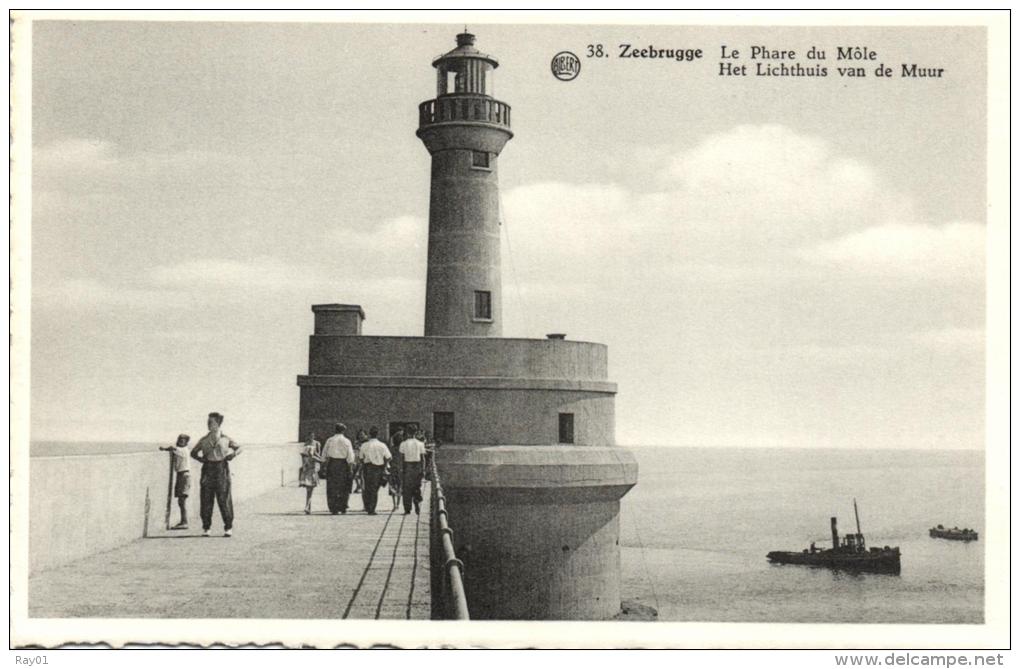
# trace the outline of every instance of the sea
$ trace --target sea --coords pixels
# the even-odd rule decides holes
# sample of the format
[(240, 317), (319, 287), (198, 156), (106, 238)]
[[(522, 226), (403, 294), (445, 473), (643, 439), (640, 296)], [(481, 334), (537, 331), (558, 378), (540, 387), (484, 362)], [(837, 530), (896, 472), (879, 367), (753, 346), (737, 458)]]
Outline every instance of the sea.
[[(865, 623), (927, 623), (982, 624), (984, 617), (984, 453), (975, 451), (647, 447), (629, 447), (639, 462), (639, 483), (621, 500), (620, 537), (623, 599), (657, 609), (659, 620), (710, 622)], [(846, 573), (795, 565), (771, 565), (764, 556), (772, 550), (802, 550), (813, 541), (821, 548), (831, 544), (829, 517), (838, 516), (840, 534), (856, 531), (853, 501), (857, 499), (861, 528), (869, 546), (898, 546), (902, 552), (900, 575)], [(32, 442), (31, 456), (142, 452), (154, 450), (155, 443)], [(978, 529), (982, 540), (966, 543), (929, 538), (927, 529), (939, 524)]]
[[(624, 598), (657, 609), (660, 620), (712, 622), (865, 623), (932, 623), (981, 624), (984, 619), (984, 453), (975, 451), (633, 447), (639, 466), (639, 482), (621, 501), (621, 555)], [(819, 547), (831, 547), (830, 516), (837, 516), (841, 534), (856, 531), (853, 501), (857, 499), (861, 528), (869, 546), (898, 546), (902, 552), (900, 575), (844, 573), (806, 566), (769, 564), (764, 555), (772, 550), (803, 550), (814, 540)], [(929, 538), (928, 529), (938, 524), (978, 529), (981, 540), (968, 543)]]

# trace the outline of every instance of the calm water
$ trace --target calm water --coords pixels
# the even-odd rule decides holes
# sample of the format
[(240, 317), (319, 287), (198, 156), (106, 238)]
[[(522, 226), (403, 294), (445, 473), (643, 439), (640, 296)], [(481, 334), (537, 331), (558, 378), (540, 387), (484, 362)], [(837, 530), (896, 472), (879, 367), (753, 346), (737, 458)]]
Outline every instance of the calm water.
[[(661, 620), (684, 621), (920, 623), (983, 623), (984, 458), (981, 452), (863, 451), (778, 449), (633, 448), (640, 465), (639, 484), (622, 500), (621, 541), (625, 597), (658, 608)], [(854, 531), (852, 497), (858, 499), (863, 533), (870, 545), (901, 547), (901, 575), (853, 575), (808, 567), (769, 565), (764, 555), (771, 550), (801, 550), (814, 540), (819, 546), (830, 545), (829, 516), (838, 516), (841, 534)], [(977, 529), (983, 541), (966, 544), (928, 538), (927, 529), (939, 523)]]

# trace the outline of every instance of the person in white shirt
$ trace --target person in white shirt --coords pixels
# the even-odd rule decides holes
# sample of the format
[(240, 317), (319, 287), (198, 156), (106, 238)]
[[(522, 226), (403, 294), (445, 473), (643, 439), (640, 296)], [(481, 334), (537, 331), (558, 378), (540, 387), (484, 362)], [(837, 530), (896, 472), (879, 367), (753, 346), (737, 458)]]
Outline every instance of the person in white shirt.
[(378, 439), (379, 429), (374, 426), (369, 429), (369, 439), (362, 444), (360, 452), (364, 482), (362, 492), (363, 503), (367, 515), (376, 515), (376, 508), (378, 497), (378, 491), (383, 481), (387, 463), (392, 457), (388, 447)]
[(209, 536), (211, 526), (214, 500), (219, 508), (224, 525), (224, 536), (228, 537), (232, 536), (233, 512), (230, 472), (228, 463), (240, 453), (241, 447), (230, 438), (221, 432), (220, 428), (224, 418), (221, 414), (214, 412), (209, 414), (207, 422), (209, 433), (200, 439), (191, 452), (191, 457), (203, 463), (200, 481), (200, 512), (203, 528), (203, 536)]
[(172, 527), (173, 530), (188, 530), (188, 522), (186, 505), (190, 490), (190, 466), (188, 444), (191, 436), (184, 434), (180, 434), (174, 446), (160, 447), (160, 450), (169, 451), (172, 455), (175, 475), (174, 494), (178, 501), (180, 512), (180, 522)]
[(343, 423), (336, 423), (335, 428), (335, 434), (328, 439), (324, 445), (322, 455), (324, 459), (326, 470), (326, 488), (327, 504), (331, 514), (346, 514), (351, 488), (352, 472), (355, 458), (353, 446), (348, 438), (344, 434), (346, 427)]
[(399, 449), (403, 461), (402, 472), (402, 481), (401, 486), (405, 516), (411, 513), (412, 504), (416, 514), (420, 514), (421, 490), (421, 483), (425, 453), (424, 432), (419, 430), (414, 435), (401, 443)]

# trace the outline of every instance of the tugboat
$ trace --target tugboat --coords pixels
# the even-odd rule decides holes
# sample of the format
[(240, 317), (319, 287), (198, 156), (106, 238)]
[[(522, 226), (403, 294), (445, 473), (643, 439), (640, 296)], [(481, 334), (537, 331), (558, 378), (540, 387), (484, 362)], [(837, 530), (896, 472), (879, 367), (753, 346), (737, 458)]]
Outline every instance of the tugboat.
[(837, 517), (831, 517), (832, 549), (817, 549), (813, 541), (809, 548), (800, 552), (790, 551), (777, 551), (769, 552), (766, 557), (770, 562), (780, 564), (795, 564), (830, 568), (836, 570), (898, 574), (900, 570), (900, 552), (899, 547), (867, 548), (864, 537), (861, 532), (856, 500), (854, 500), (854, 507), (857, 530), (856, 534), (847, 533), (841, 545), (837, 525)]
[(956, 527), (949, 529), (942, 527), (944, 526), (940, 524), (929, 530), (929, 536), (933, 538), (940, 538), (944, 539), (969, 542), (978, 540), (979, 535), (977, 531), (968, 528), (960, 529)]

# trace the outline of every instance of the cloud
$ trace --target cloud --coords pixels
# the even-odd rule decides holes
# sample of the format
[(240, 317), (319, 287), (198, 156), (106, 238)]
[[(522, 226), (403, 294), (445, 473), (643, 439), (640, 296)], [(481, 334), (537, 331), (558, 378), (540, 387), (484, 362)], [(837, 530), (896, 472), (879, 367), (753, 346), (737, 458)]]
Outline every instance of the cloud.
[[(983, 228), (970, 222), (941, 225), (906, 224), (912, 210), (910, 199), (888, 190), (875, 167), (837, 152), (821, 139), (777, 125), (741, 126), (708, 137), (684, 151), (657, 154), (638, 164), (625, 181), (579, 184), (555, 181), (526, 184), (504, 192), (501, 230), (507, 331), (520, 324), (527, 332), (561, 323), (573, 332), (590, 329), (591, 314), (609, 307), (620, 317), (643, 320), (657, 309), (680, 313), (689, 333), (728, 326), (735, 310), (754, 310), (785, 338), (792, 323), (788, 301), (794, 286), (809, 300), (818, 296), (807, 287), (846, 271), (884, 281), (896, 279), (949, 282), (981, 276)], [(200, 257), (205, 248), (196, 248), (194, 257), (145, 269), (129, 283), (71, 283), (62, 287), (65, 294), (89, 294), (89, 304), (121, 307), (163, 298), (170, 308), (204, 298), (258, 308), (258, 301), (275, 300), (279, 305), (337, 301), (361, 303), (395, 330), (416, 331), (423, 302), (428, 221), (421, 215), (404, 215), (376, 221), (341, 222), (326, 228), (307, 263), (266, 249), (248, 258), (240, 249), (234, 257)], [(41, 159), (52, 166), (124, 165), (144, 158), (123, 156), (110, 144), (83, 141), (42, 148)], [(161, 158), (164, 165), (217, 160), (217, 156), (187, 152)], [(563, 314), (563, 303), (580, 305), (576, 314)], [(709, 313), (714, 321), (699, 324)]]
[(196, 258), (158, 266), (128, 278), (70, 278), (35, 287), (33, 298), (36, 305), (50, 311), (81, 310), (97, 315), (177, 311), (187, 322), (200, 320), (200, 313), (213, 304), (218, 311), (230, 310), (240, 314), (273, 314), (291, 311), (297, 305), (304, 307), (316, 303), (339, 302), (362, 303), (370, 313), (375, 334), (405, 334), (420, 328), (424, 303), (424, 268), (419, 275), (393, 274), (384, 263), (377, 272), (365, 271), (365, 265), (352, 263), (289, 262), (268, 255), (251, 258)]
[(197, 291), (210, 292), (226, 289), (265, 292), (311, 290), (322, 281), (318, 271), (311, 267), (289, 264), (272, 257), (265, 256), (245, 260), (214, 258), (188, 260), (176, 264), (154, 267), (148, 274), (149, 281), (156, 286)]
[(350, 226), (340, 226), (332, 228), (329, 235), (333, 240), (351, 250), (363, 252), (382, 251), (386, 248), (416, 246), (423, 244), (427, 239), (427, 222), (420, 216), (405, 215), (385, 220), (367, 230), (354, 228)]
[(508, 189), (503, 196), (504, 332), (522, 334), (561, 331), (614, 344), (609, 335), (621, 321), (650, 342), (670, 334), (687, 345), (711, 348), (781, 344), (791, 348), (783, 354), (812, 360), (894, 359), (909, 347), (908, 333), (924, 327), (969, 326), (980, 307), (984, 229), (973, 222), (917, 221), (912, 198), (888, 187), (877, 167), (839, 152), (822, 139), (774, 125), (740, 126), (708, 138), (687, 150), (634, 164), (627, 178), (599, 183), (541, 182)]
[(70, 138), (53, 142), (33, 149), (32, 156), (33, 168), (37, 175), (54, 176), (108, 169), (117, 165), (119, 161), (114, 144), (103, 140), (80, 138)]
[(112, 277), (101, 279), (89, 277), (74, 277), (61, 280), (33, 291), (33, 298), (43, 306), (94, 310), (115, 309), (143, 311), (192, 308), (211, 303), (240, 303), (265, 299), (269, 295), (291, 294), (316, 291), (326, 283), (326, 278), (299, 266), (293, 266), (272, 257), (260, 257), (247, 260), (216, 258), (194, 259), (172, 264), (156, 266), (146, 272), (123, 279)]
[(154, 311), (185, 307), (197, 301), (187, 292), (143, 285), (133, 282), (129, 284), (118, 284), (113, 282), (81, 277), (60, 280), (51, 285), (33, 289), (32, 298), (35, 305), (61, 310), (74, 309), (92, 311), (99, 311), (112, 308), (119, 309), (127, 308), (139, 311)]
[(771, 235), (812, 234), (820, 227), (844, 227), (853, 225), (852, 215), (882, 199), (878, 177), (874, 169), (858, 160), (834, 154), (830, 145), (820, 138), (800, 134), (781, 125), (741, 125), (727, 131), (709, 136), (695, 147), (672, 158), (665, 172), (666, 183), (683, 196), (684, 214), (692, 220), (704, 219), (726, 227), (769, 226), (764, 232)]
[(144, 285), (155, 288), (228, 298), (232, 301), (257, 301), (269, 298), (312, 302), (321, 301), (351, 300), (399, 297), (415, 293), (418, 286), (423, 288), (424, 272), (419, 278), (395, 275), (382, 266), (377, 274), (366, 270), (362, 264), (338, 262), (334, 265), (317, 262), (287, 262), (267, 255), (248, 259), (209, 258), (189, 260), (174, 264), (155, 267), (146, 275)]
[(819, 364), (860, 364), (862, 360), (872, 360), (876, 358), (887, 358), (894, 354), (893, 348), (876, 343), (794, 343), (789, 345), (771, 348), (755, 352), (770, 356), (774, 359), (786, 361), (792, 364), (808, 363)]
[[(516, 266), (528, 290), (592, 284), (632, 291), (634, 283), (704, 280), (744, 280), (761, 274), (806, 276), (838, 268), (872, 274), (954, 281), (980, 276), (983, 269), (983, 227), (972, 223), (937, 224), (903, 223), (914, 219), (913, 201), (885, 186), (877, 169), (860, 160), (838, 154), (828, 142), (778, 125), (742, 125), (711, 136), (687, 150), (642, 165), (631, 176), (639, 183), (651, 184), (648, 190), (611, 183), (577, 185), (561, 182), (529, 184), (510, 190), (504, 197), (505, 217)], [(550, 236), (563, 243), (549, 244)]]
[(55, 194), (73, 197), (101, 195), (105, 198), (121, 196), (133, 188), (143, 187), (156, 191), (179, 193), (213, 189), (229, 189), (250, 180), (252, 164), (238, 157), (222, 152), (190, 148), (170, 151), (131, 151), (112, 142), (90, 138), (67, 138), (34, 147), (32, 153), (33, 193), (41, 193), (52, 198)]
[(892, 223), (868, 228), (800, 251), (798, 255), (813, 264), (885, 277), (907, 277), (943, 281), (966, 280), (979, 281), (984, 279), (985, 239), (985, 227), (975, 223), (958, 222), (937, 226), (911, 225)]
[[(662, 217), (649, 211), (650, 207), (637, 195), (615, 184), (576, 185), (557, 182), (545, 182), (515, 188), (505, 195), (502, 223), (504, 265), (521, 273), (526, 283), (567, 287), (574, 284), (600, 284), (608, 277), (624, 270), (628, 255), (638, 251), (642, 245), (641, 238), (657, 226)], [(649, 259), (638, 254), (629, 256), (632, 261), (644, 262)]]
[(384, 220), (376, 225), (367, 229), (346, 225), (333, 227), (326, 235), (339, 260), (352, 265), (360, 272), (373, 272), (377, 278), (396, 276), (406, 278), (423, 278), (425, 274), (428, 225), (426, 220), (419, 216), (404, 215)]
[(915, 332), (910, 336), (910, 340), (914, 343), (934, 351), (946, 353), (975, 352), (983, 351), (986, 343), (986, 331), (982, 328), (950, 327), (946, 328)]

